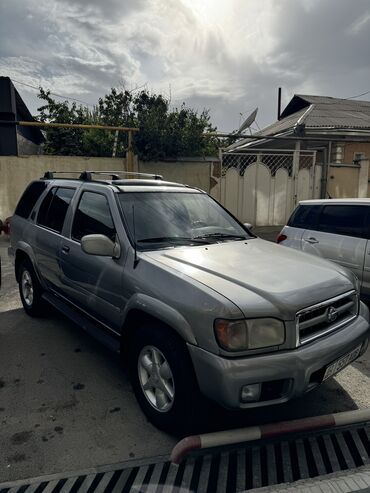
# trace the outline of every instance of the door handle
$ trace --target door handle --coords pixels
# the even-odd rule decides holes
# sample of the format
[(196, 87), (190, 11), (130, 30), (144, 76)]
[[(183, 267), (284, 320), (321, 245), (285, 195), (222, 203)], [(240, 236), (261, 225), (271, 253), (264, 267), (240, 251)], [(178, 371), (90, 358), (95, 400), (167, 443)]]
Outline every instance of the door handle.
[(306, 238), (303, 240), (311, 244), (316, 244), (320, 242), (315, 238), (313, 237), (309, 237), (311, 238)]
[(68, 246), (64, 246), (62, 247), (62, 251), (64, 254), (68, 254), (70, 250), (70, 247)]

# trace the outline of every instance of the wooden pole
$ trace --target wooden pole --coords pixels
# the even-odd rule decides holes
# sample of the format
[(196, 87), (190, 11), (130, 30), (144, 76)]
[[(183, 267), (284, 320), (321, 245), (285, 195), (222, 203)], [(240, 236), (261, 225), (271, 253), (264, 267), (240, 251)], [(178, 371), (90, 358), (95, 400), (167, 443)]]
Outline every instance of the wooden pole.
[(114, 144), (113, 145), (112, 157), (114, 158), (116, 157), (116, 153), (117, 149), (118, 139), (119, 132), (117, 129), (115, 132)]
[(133, 158), (132, 139), (132, 133), (129, 129), (128, 134), (128, 141), (127, 160), (127, 171), (134, 171), (133, 168)]

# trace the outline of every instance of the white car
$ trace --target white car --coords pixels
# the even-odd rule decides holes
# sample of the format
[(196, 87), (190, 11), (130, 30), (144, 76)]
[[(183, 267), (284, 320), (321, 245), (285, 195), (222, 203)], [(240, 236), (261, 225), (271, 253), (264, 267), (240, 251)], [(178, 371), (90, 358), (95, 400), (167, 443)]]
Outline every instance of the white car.
[(298, 206), (292, 214), (286, 226), (285, 225), (277, 238), (277, 243), (333, 261), (351, 270), (359, 279), (361, 287), (361, 297), (370, 300), (370, 199), (340, 199), (308, 200), (300, 202)]

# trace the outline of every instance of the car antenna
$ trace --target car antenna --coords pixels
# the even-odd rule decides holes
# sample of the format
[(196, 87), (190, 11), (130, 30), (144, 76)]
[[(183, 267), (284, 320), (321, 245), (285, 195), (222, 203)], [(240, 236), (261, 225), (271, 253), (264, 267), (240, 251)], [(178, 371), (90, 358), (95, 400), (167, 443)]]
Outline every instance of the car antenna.
[(135, 223), (135, 208), (134, 204), (132, 204), (132, 208), (133, 226), (133, 230), (134, 248), (134, 261), (133, 268), (135, 269), (138, 264), (139, 260), (137, 254), (136, 232)]

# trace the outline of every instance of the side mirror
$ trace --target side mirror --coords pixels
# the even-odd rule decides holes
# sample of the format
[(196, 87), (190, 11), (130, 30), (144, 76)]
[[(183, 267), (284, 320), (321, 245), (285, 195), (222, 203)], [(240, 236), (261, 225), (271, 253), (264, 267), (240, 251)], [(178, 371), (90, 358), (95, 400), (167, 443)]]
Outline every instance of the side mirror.
[(243, 223), (243, 224), (247, 229), (251, 230), (253, 229), (253, 225), (250, 223)]
[(84, 252), (91, 255), (105, 256), (115, 258), (119, 258), (121, 251), (119, 243), (115, 243), (106, 236), (101, 234), (92, 234), (82, 237), (81, 242), (81, 247)]

